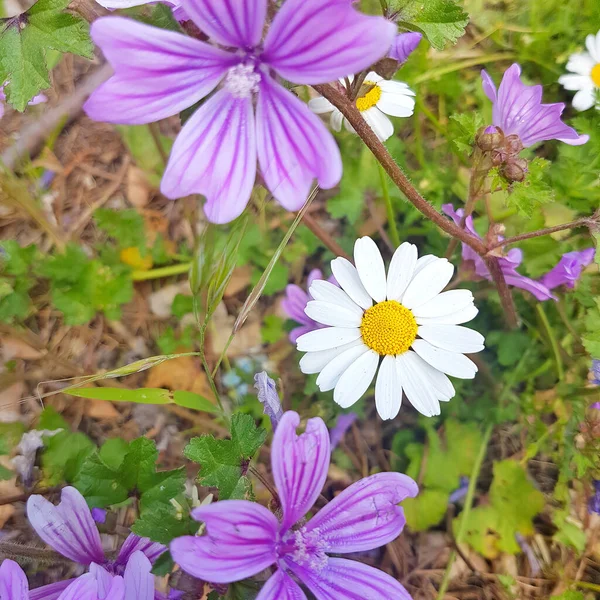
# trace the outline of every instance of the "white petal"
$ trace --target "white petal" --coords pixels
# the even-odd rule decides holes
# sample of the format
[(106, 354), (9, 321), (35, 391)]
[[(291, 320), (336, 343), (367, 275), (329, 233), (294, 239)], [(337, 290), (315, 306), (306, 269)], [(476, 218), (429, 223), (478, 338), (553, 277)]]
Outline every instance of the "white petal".
[(596, 63), (592, 57), (587, 53), (578, 53), (570, 56), (568, 63), (567, 61), (566, 69), (571, 72), (581, 75), (590, 75), (593, 68)]
[(435, 388), (435, 395), (437, 400), (446, 402), (455, 396), (455, 390), (450, 380), (445, 374), (431, 366), (415, 353), (411, 352), (414, 357), (413, 363), (417, 366), (423, 380)]
[(440, 414), (440, 406), (436, 396), (436, 390), (430, 383), (425, 376), (425, 372), (419, 368), (418, 358), (414, 352), (409, 351), (396, 357), (396, 363), (398, 370), (400, 380), (407, 398), (416, 410), (422, 414), (429, 417)]
[(467, 357), (462, 354), (452, 352), (435, 347), (425, 340), (418, 339), (413, 342), (412, 347), (419, 356), (433, 367), (449, 375), (463, 379), (473, 379), (478, 369), (476, 365)]
[(379, 361), (379, 355), (370, 349), (345, 370), (334, 389), (334, 401), (342, 407), (347, 408), (353, 405), (368, 389), (375, 375)]
[(413, 275), (414, 276), (420, 272), (424, 267), (435, 262), (440, 259), (433, 255), (424, 255), (418, 259), (415, 268)]
[(317, 378), (316, 382), (320, 390), (324, 392), (331, 390), (336, 386), (341, 376), (356, 360), (369, 351), (368, 347), (362, 343), (347, 350), (333, 359), (330, 363), (325, 366)]
[(595, 35), (591, 34), (586, 37), (586, 47), (591, 57), (596, 63), (600, 63), (600, 38), (597, 38)]
[(342, 123), (344, 119), (343, 115), (336, 107), (331, 115), (330, 120), (330, 125), (333, 130), (340, 133), (342, 127)]
[(319, 96), (308, 101), (308, 106), (311, 111), (316, 114), (323, 114), (331, 112), (337, 110), (326, 98)]
[(383, 77), (382, 77), (375, 72), (373, 71), (372, 71), (367, 74), (365, 81), (376, 84), (384, 81)]
[(355, 328), (360, 327), (362, 320), (362, 314), (357, 315), (356, 313), (336, 304), (315, 300), (308, 302), (304, 310), (305, 314), (318, 323), (334, 327), (351, 328)]
[(402, 304), (408, 308), (415, 308), (420, 306), (432, 299), (442, 291), (450, 281), (454, 272), (454, 266), (445, 259), (440, 259), (427, 265), (413, 277), (404, 294)]
[(558, 80), (559, 84), (563, 86), (567, 90), (575, 91), (574, 90), (594, 89), (594, 84), (589, 74), (584, 75), (570, 74), (560, 76)]
[(444, 315), (453, 313), (473, 305), (474, 299), (472, 292), (469, 290), (462, 289), (460, 290), (452, 290), (439, 294), (429, 301), (414, 309), (414, 313), (415, 317), (438, 317)]
[(386, 281), (385, 266), (380, 252), (374, 241), (369, 237), (366, 236), (356, 240), (354, 248), (354, 260), (359, 276), (364, 288), (373, 299), (377, 302), (383, 302), (386, 298)]
[(339, 355), (351, 348), (363, 344), (362, 340), (359, 339), (347, 344), (330, 349), (313, 352), (309, 352), (303, 355), (299, 362), (299, 365), (302, 373), (307, 374), (315, 374), (321, 372), (326, 365)]
[(342, 257), (338, 257), (331, 262), (332, 271), (335, 278), (341, 287), (355, 303), (365, 309), (370, 308), (373, 304), (372, 299), (364, 288), (356, 269), (348, 260)]
[(344, 118), (343, 122), (346, 130), (351, 133), (356, 134), (356, 132), (352, 125), (350, 124), (348, 120)]
[(331, 327), (313, 331), (300, 336), (297, 340), (297, 350), (305, 352), (311, 352), (331, 349), (351, 342), (362, 337), (359, 329), (340, 328), (336, 327)]
[(377, 103), (376, 107), (386, 114), (397, 117), (408, 117), (413, 114), (415, 105), (414, 92), (404, 84), (397, 82), (387, 81), (380, 84), (382, 91), (380, 99)]
[(393, 135), (394, 131), (393, 125), (389, 118), (385, 115), (375, 106), (360, 113), (367, 123), (382, 142), (387, 140)]
[(330, 282), (325, 280), (315, 280), (311, 285), (309, 291), (310, 295), (316, 300), (338, 305), (346, 309), (354, 312), (361, 317), (364, 313), (363, 309), (356, 304), (347, 294), (346, 292)]
[(407, 242), (403, 242), (395, 251), (388, 270), (387, 281), (387, 299), (392, 300), (401, 301), (403, 295), (409, 282), (412, 279), (415, 266), (417, 261), (418, 253), (416, 246)]
[(460, 353), (475, 353), (484, 350), (484, 337), (478, 332), (468, 328), (454, 325), (424, 325), (418, 327), (418, 335), (425, 340), (434, 346), (453, 352)]
[(590, 108), (595, 105), (596, 99), (595, 95), (595, 91), (592, 87), (592, 89), (584, 89), (577, 92), (573, 97), (572, 104), (575, 109), (579, 111), (584, 111)]
[(424, 317), (416, 317), (417, 324), (420, 325), (445, 324), (450, 325), (457, 325), (471, 321), (478, 313), (478, 309), (472, 304), (451, 314), (428, 318)]
[(402, 398), (402, 388), (400, 382), (396, 361), (394, 356), (389, 355), (384, 357), (377, 375), (375, 390), (375, 397), (376, 407), (379, 415), (383, 420), (387, 420), (395, 418), (400, 410)]

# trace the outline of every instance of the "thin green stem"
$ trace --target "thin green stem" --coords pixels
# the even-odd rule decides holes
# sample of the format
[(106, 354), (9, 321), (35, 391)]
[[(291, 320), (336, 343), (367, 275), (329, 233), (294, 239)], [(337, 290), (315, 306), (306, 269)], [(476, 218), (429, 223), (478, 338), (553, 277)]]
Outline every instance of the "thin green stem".
[(136, 270), (132, 272), (132, 281), (141, 281), (157, 279), (187, 273), (192, 265), (191, 261), (190, 262), (182, 263), (158, 268), (145, 271), (143, 270)]
[(579, 588), (586, 589), (598, 592), (600, 592), (600, 585), (591, 583), (589, 582), (577, 581), (573, 581), (572, 584)]
[[(475, 494), (477, 482), (489, 442), (493, 429), (493, 425), (491, 422), (486, 428), (470, 478), (464, 509), (461, 515), (455, 540), (457, 546), (461, 543), (465, 534)], [(451, 570), (457, 555), (457, 551), (453, 551), (450, 555), (444, 576), (437, 596), (437, 600), (443, 600), (450, 582)]]
[(381, 183), (382, 193), (385, 203), (390, 237), (395, 247), (398, 248), (401, 243), (398, 231), (391, 199), (389, 192), (389, 189), (386, 177), (387, 177), (386, 173), (381, 164), (377, 162)]
[(557, 374), (559, 381), (564, 381), (564, 368), (559, 346), (556, 337), (541, 303), (536, 303), (536, 309), (548, 336), (554, 356)]

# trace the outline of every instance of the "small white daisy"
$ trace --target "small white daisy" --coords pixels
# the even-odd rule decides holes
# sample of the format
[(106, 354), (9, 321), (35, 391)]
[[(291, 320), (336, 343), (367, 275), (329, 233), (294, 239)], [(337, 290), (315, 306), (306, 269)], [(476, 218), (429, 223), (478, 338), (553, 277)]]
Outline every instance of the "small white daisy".
[(386, 275), (383, 259), (374, 241), (367, 236), (356, 241), (354, 249), (355, 266), (344, 258), (337, 258), (331, 262), (332, 271), (341, 288), (322, 280), (314, 281), (310, 287), (310, 293), (314, 300), (308, 302), (305, 311), (310, 318), (329, 327), (304, 334), (297, 341), (297, 349), (306, 353), (300, 361), (300, 369), (307, 374), (319, 373), (317, 383), (321, 391), (334, 390), (334, 401), (344, 408), (350, 407), (367, 391), (379, 367), (375, 385), (375, 399), (377, 410), (382, 419), (393, 419), (400, 410), (403, 392), (417, 410), (428, 417), (440, 414), (440, 401), (449, 401), (456, 393), (447, 375), (463, 379), (473, 379), (478, 367), (462, 353), (475, 353), (484, 349), (484, 338), (478, 332), (458, 325), (472, 320), (478, 312), (470, 290), (454, 290), (442, 292), (452, 277), (455, 268), (446, 259), (428, 255), (418, 258), (417, 247), (405, 241), (395, 252)]
[[(406, 83), (384, 79), (375, 72), (370, 72), (361, 87), (356, 101), (356, 105), (365, 120), (383, 142), (393, 135), (394, 130), (392, 122), (386, 115), (398, 117), (408, 117), (413, 114), (415, 105), (414, 93)], [(343, 117), (342, 113), (326, 99), (321, 96), (310, 100), (308, 104), (310, 109), (316, 114), (325, 114), (331, 112), (330, 125), (336, 131), (340, 131), (343, 123), (348, 131), (354, 132), (353, 128)], [(347, 78), (352, 82), (353, 76)]]
[(566, 69), (572, 73), (560, 76), (558, 82), (566, 89), (572, 91), (577, 91), (572, 101), (573, 107), (580, 112), (595, 106), (600, 111), (600, 31), (595, 35), (589, 34), (586, 39), (587, 52), (577, 53), (570, 56)]

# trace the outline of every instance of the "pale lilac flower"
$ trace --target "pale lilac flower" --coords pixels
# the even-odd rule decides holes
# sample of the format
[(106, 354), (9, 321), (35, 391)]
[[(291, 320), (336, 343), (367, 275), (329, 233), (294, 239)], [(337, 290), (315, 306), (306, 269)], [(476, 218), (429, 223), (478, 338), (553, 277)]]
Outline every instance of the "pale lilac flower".
[(569, 288), (574, 288), (575, 284), (579, 279), (584, 268), (591, 264), (594, 259), (596, 249), (592, 247), (581, 251), (576, 251), (565, 253), (561, 258), (555, 267), (543, 276), (540, 281), (544, 285), (550, 290), (563, 285)]
[(594, 480), (593, 484), (594, 486), (594, 495), (590, 499), (588, 504), (588, 508), (590, 513), (595, 513), (600, 514), (600, 480)]
[(277, 390), (275, 381), (269, 377), (267, 373), (264, 371), (255, 374), (254, 378), (258, 399), (264, 406), (263, 413), (268, 415), (271, 421), (274, 432), (283, 416), (283, 410)]
[[(6, 96), (4, 90), (5, 84), (0, 86), (0, 120), (3, 116), (5, 111), (5, 106)], [(40, 94), (33, 97), (28, 103), (29, 106), (33, 106), (41, 103), (45, 103), (47, 101), (47, 97), (44, 94)]]
[(31, 483), (37, 451), (44, 446), (43, 436), (51, 437), (61, 432), (63, 429), (51, 430), (34, 430), (24, 433), (19, 443), (16, 448), (17, 455), (10, 461), (23, 482), (27, 485)]
[[(600, 359), (593, 359), (592, 364), (592, 372), (593, 378), (592, 382), (596, 385), (600, 385)], [(599, 405), (599, 406), (595, 408), (600, 408), (600, 403), (595, 403)]]
[(69, 559), (86, 566), (97, 573), (122, 576), (126, 574), (131, 558), (138, 552), (145, 556), (151, 565), (166, 549), (164, 545), (130, 534), (121, 547), (115, 560), (106, 559), (102, 546), (100, 536), (90, 510), (84, 498), (78, 490), (70, 486), (64, 488), (61, 493), (61, 502), (56, 506), (40, 495), (32, 495), (27, 501), (27, 516), (36, 533), (53, 549)]
[(392, 46), (387, 57), (397, 60), (401, 64), (406, 62), (411, 53), (417, 48), (422, 38), (422, 34), (415, 32), (407, 32), (398, 34), (393, 41)]
[(206, 196), (205, 212), (210, 222), (227, 223), (241, 214), (249, 200), (255, 180), (257, 159), (263, 181), (276, 200), (288, 210), (298, 210), (304, 203), (315, 178), (321, 188), (330, 189), (339, 183), (343, 169), (340, 154), (331, 134), (309, 108), (275, 79), (274, 74), (298, 84), (322, 84), (366, 68), (386, 54), (395, 34), (395, 26), (383, 18), (360, 15), (347, 0), (286, 0), (276, 15), (265, 38), (261, 43), (267, 10), (267, 0), (183, 0), (182, 7), (199, 29), (211, 39), (212, 45), (175, 32), (155, 28), (123, 17), (104, 17), (92, 23), (92, 37), (116, 72), (113, 77), (99, 87), (85, 104), (86, 113), (95, 120), (126, 124), (144, 124), (175, 115), (217, 90), (188, 120), (175, 142), (160, 188), (165, 196), (172, 199), (196, 193)]
[(251, 577), (271, 567), (275, 567), (275, 572), (265, 584), (255, 600), (307, 600), (297, 581), (303, 583), (318, 600), (384, 599), (407, 600), (411, 597), (400, 583), (380, 570), (356, 561), (333, 557), (328, 555), (368, 551), (391, 542), (401, 533), (405, 523), (404, 511), (397, 503), (418, 493), (417, 485), (412, 479), (399, 473), (379, 473), (363, 479), (352, 485), (339, 495), (307, 522), (304, 518), (319, 496), (326, 480), (330, 459), (330, 443), (328, 431), (321, 418), (308, 419), (305, 433), (298, 436), (296, 431), (300, 423), (299, 414), (290, 411), (285, 413), (274, 436), (271, 454), (273, 475), (283, 511), (281, 522), (267, 509), (256, 503), (240, 500), (227, 500), (193, 510), (193, 518), (206, 524), (206, 535), (181, 537), (171, 542), (171, 554), (182, 569), (197, 578), (214, 583), (230, 583)]
[[(499, 264), (506, 281), (509, 286), (520, 288), (533, 294), (538, 300), (543, 301), (555, 298), (550, 290), (542, 283), (519, 274), (516, 270), (523, 260), (522, 250), (514, 248), (498, 259)], [(492, 277), (483, 259), (470, 247), (462, 243), (462, 255), (463, 261), (472, 263), (474, 272), (477, 276), (491, 281)], [(460, 208), (455, 210), (452, 204), (444, 204), (441, 209), (445, 214), (451, 217), (458, 226), (464, 214), (464, 209)], [(465, 230), (478, 239), (482, 239), (474, 228), (472, 215), (465, 220)]]
[(469, 483), (469, 478), (465, 476), (461, 476), (459, 482), (459, 487), (450, 494), (448, 501), (449, 504), (457, 503), (466, 497), (468, 491)]
[(106, 522), (107, 512), (105, 509), (96, 508), (92, 508), (91, 513), (92, 517), (96, 523), (103, 524)]
[[(305, 333), (324, 327), (306, 315), (304, 311), (308, 303), (312, 298), (309, 293), (295, 284), (289, 284), (286, 288), (286, 294), (284, 299), (281, 304), (282, 308), (286, 313), (290, 319), (300, 323), (300, 326), (293, 329), (289, 334), (289, 338), (292, 343), (296, 342), (297, 338)], [(308, 274), (306, 285), (308, 291), (313, 281), (323, 279), (323, 273), (318, 269), (314, 269)]]
[(358, 417), (355, 413), (345, 413), (339, 415), (337, 419), (336, 424), (330, 431), (330, 436), (331, 450), (334, 450), (344, 438), (347, 432)]
[(564, 103), (542, 104), (542, 85), (527, 86), (520, 79), (521, 69), (518, 64), (513, 64), (504, 74), (502, 81), (498, 89), (489, 75), (484, 69), (481, 73), (484, 92), (493, 103), (493, 124), (501, 129), (505, 136), (514, 134), (518, 136), (524, 147), (528, 147), (538, 142), (555, 139), (571, 145), (580, 145), (585, 143), (589, 140), (589, 135), (580, 135), (572, 128), (563, 123), (560, 118), (565, 106)]

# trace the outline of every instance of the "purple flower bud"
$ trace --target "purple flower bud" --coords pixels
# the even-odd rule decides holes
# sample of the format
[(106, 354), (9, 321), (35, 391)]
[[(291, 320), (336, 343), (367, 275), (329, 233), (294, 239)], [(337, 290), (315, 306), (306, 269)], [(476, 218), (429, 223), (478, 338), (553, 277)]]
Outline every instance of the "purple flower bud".
[(258, 392), (258, 399), (264, 406), (264, 414), (267, 414), (271, 420), (273, 430), (275, 431), (283, 415), (283, 411), (280, 399), (276, 387), (275, 381), (269, 377), (265, 371), (255, 374), (254, 380), (256, 388)]
[(591, 264), (594, 259), (595, 253), (595, 248), (589, 248), (584, 250), (565, 253), (561, 258), (555, 267), (541, 278), (541, 282), (547, 287), (551, 289), (564, 285), (569, 288), (573, 288), (580, 277), (584, 268)]
[(336, 424), (330, 431), (330, 438), (332, 451), (337, 447), (344, 437), (345, 435), (357, 418), (356, 413), (346, 413), (338, 416)]
[(422, 38), (422, 34), (416, 32), (400, 33), (396, 36), (392, 44), (388, 57), (394, 59), (402, 64), (407, 60), (410, 55), (418, 46)]
[(590, 513), (600, 514), (600, 480), (594, 480), (593, 484), (594, 486), (594, 495), (590, 499), (588, 503), (588, 508)]
[(469, 485), (469, 478), (463, 475), (460, 479), (459, 489), (458, 488), (450, 494), (448, 502), (452, 504), (456, 503), (465, 498), (467, 494)]
[(92, 517), (96, 523), (103, 524), (106, 522), (107, 512), (105, 509), (96, 508), (92, 508), (91, 511)]

